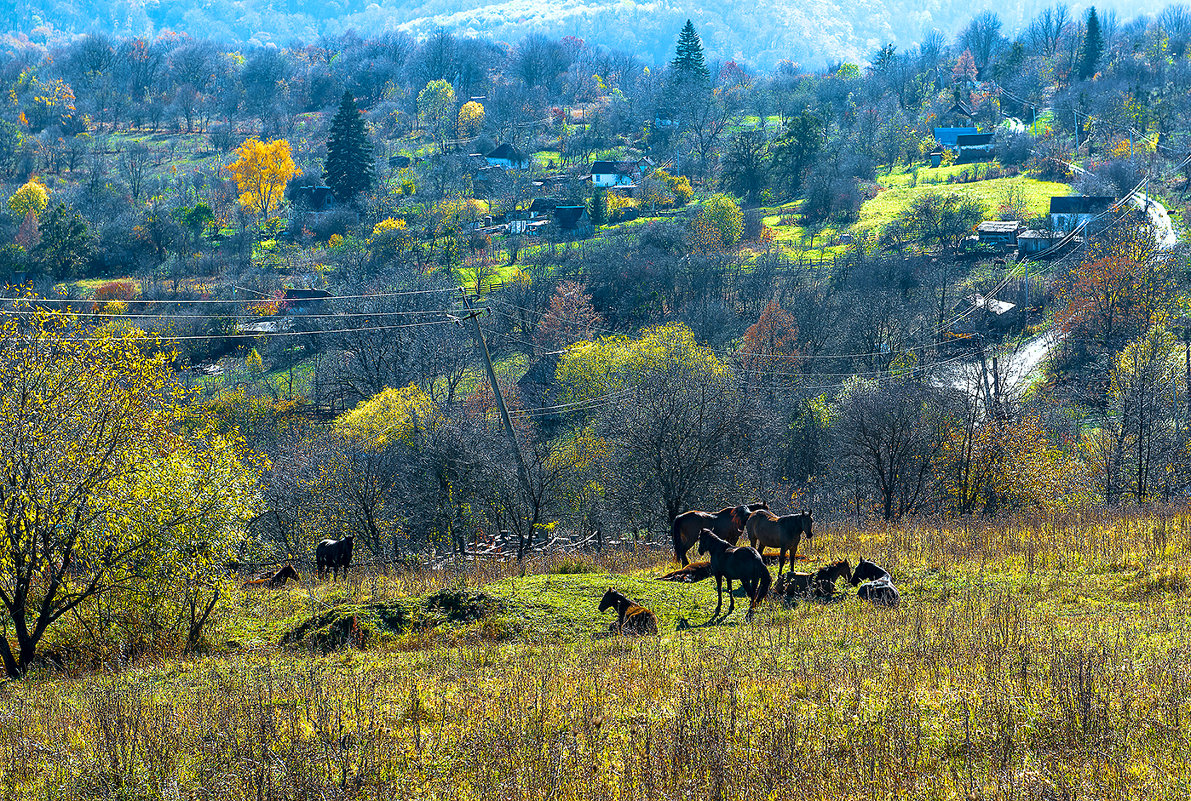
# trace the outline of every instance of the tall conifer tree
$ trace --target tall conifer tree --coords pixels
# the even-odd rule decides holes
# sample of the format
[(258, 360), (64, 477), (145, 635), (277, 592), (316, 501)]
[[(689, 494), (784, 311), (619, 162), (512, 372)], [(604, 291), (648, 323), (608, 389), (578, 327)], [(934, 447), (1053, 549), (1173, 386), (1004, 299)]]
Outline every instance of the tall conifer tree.
[(371, 189), (374, 176), (372, 147), (365, 130), (363, 118), (350, 92), (345, 92), (338, 110), (332, 121), (324, 172), (324, 178), (338, 201), (346, 203), (351, 201), (358, 195)]
[(689, 18), (680, 33), (676, 47), (676, 54), (671, 64), (672, 68), (685, 77), (709, 78), (709, 71), (705, 61), (701, 40), (692, 22)]
[(1088, 13), (1086, 24), (1086, 31), (1079, 68), (1079, 78), (1088, 79), (1095, 75), (1097, 65), (1103, 52), (1104, 42), (1101, 28), (1095, 8), (1091, 7)]

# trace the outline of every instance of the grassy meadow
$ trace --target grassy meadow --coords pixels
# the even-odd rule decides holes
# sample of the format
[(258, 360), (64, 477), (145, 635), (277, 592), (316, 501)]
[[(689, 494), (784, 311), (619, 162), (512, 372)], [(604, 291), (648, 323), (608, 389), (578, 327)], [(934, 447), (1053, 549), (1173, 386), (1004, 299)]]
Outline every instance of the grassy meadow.
[[(5, 798), (449, 799), (804, 799), (1165, 799), (1183, 793), (1191, 779), (1190, 514), (1170, 513), (1074, 516), (1060, 519), (914, 523), (885, 530), (823, 524), (801, 567), (865, 555), (891, 569), (904, 597), (898, 610), (871, 608), (850, 591), (837, 603), (768, 604), (747, 624), (743, 597), (732, 617), (706, 626), (715, 602), (714, 584), (679, 585), (654, 581), (670, 564), (658, 548), (485, 566), (477, 571), (356, 572), (349, 580), (242, 593), (220, 621), (211, 655), (194, 658), (146, 658), (101, 670), (43, 672), (0, 689), (0, 786)], [(596, 605), (606, 587), (615, 586), (658, 612), (661, 636), (635, 639), (610, 636)]]

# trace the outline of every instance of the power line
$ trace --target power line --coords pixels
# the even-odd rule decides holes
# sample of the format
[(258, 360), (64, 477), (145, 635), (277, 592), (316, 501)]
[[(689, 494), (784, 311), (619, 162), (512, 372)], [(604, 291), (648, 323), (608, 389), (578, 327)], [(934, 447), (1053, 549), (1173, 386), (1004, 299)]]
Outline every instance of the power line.
[[(458, 292), (458, 287), (378, 293), (373, 293), (293, 299), (305, 302), (334, 302), (339, 301), (397, 297)], [(142, 304), (169, 304), (180, 305), (217, 304), (234, 305), (267, 303), (271, 300), (284, 303), (285, 298), (272, 298), (268, 299), (253, 298), (245, 299), (131, 299), (124, 302)], [(7, 301), (46, 304), (70, 304), (103, 303), (108, 301), (89, 299), (7, 297), (0, 297), (0, 302)]]
[[(248, 339), (294, 336), (311, 336), (406, 329), (438, 325), (453, 324), (454, 320), (440, 320), (398, 325), (376, 326), (323, 330), (249, 333), (193, 335), (160, 336), (151, 332), (144, 332), (148, 339), (159, 341), (182, 341), (205, 340)], [(88, 337), (74, 337), (57, 340), (63, 342), (109, 342), (112, 338)], [(126, 336), (117, 338), (131, 339)]]

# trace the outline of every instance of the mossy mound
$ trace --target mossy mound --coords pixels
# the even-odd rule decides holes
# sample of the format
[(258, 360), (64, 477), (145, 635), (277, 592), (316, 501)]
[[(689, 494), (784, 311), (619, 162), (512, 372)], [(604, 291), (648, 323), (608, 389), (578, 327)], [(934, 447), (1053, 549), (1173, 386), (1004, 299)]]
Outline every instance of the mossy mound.
[(482, 592), (447, 588), (423, 597), (384, 603), (338, 605), (320, 614), (310, 617), (282, 636), (281, 645), (302, 646), (324, 652), (350, 647), (365, 647), (378, 641), (411, 633), (464, 627), (498, 616), (507, 610), (507, 602)]

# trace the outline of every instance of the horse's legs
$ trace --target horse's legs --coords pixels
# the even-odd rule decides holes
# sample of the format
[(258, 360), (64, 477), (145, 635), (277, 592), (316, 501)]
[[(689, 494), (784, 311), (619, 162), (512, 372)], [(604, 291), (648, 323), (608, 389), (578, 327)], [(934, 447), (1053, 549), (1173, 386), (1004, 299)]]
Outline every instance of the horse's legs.
[(729, 577), (726, 579), (727, 583), (728, 591), (730, 602), (728, 613), (729, 615), (733, 612), (734, 608), (734, 599), (732, 583), (732, 579)]
[[(786, 559), (786, 549), (783, 545), (779, 552), (779, 568), (778, 575), (779, 577), (782, 573)], [(791, 562), (792, 564), (792, 557)]]
[[(720, 575), (716, 575), (717, 591), (717, 606), (715, 611), (713, 614), (713, 618), (718, 617), (721, 611), (722, 605), (722, 585), (723, 577)], [(729, 589), (730, 591), (730, 584)]]

